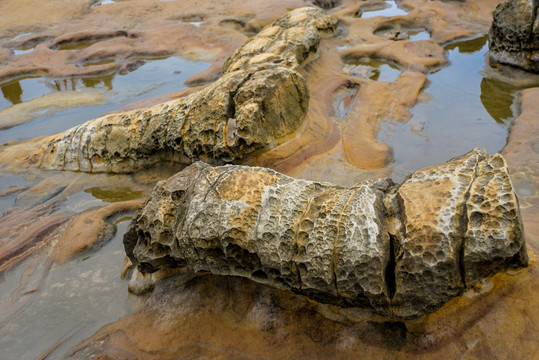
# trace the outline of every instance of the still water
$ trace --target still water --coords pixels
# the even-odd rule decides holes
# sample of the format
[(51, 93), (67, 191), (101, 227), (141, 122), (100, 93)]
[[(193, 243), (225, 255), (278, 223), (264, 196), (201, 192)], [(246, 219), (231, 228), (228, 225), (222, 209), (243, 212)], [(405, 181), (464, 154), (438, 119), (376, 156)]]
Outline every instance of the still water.
[[(177, 57), (170, 57), (161, 59), (141, 59), (141, 66), (126, 74), (117, 73), (95, 77), (54, 79), (41, 77), (30, 77), (14, 80), (0, 85), (1, 94), (0, 99), (0, 125), (4, 116), (24, 116), (27, 122), (0, 132), (0, 143), (16, 139), (25, 139), (43, 135), (48, 135), (60, 132), (109, 112), (119, 109), (128, 104), (142, 99), (161, 95), (176, 92), (186, 88), (184, 82), (191, 76), (207, 69), (208, 63), (193, 62)], [(84, 94), (93, 99), (101, 99), (101, 104), (79, 100), (88, 105), (83, 107), (76, 106), (66, 109), (64, 104), (74, 98), (80, 99)], [(63, 101), (58, 95), (65, 97)]]
[(429, 82), (424, 92), (424, 99), (412, 108), (412, 118), (406, 123), (383, 123), (378, 139), (387, 143), (393, 149), (393, 178), (399, 181), (413, 171), (430, 165), (444, 162), (453, 157), (467, 152), (474, 147), (483, 147), (491, 154), (501, 151), (506, 143), (510, 125), (516, 114), (516, 98), (522, 87), (490, 78), (482, 73), (486, 66), (485, 57), (488, 51), (487, 36), (459, 42), (444, 46), (450, 65), (428, 75)]

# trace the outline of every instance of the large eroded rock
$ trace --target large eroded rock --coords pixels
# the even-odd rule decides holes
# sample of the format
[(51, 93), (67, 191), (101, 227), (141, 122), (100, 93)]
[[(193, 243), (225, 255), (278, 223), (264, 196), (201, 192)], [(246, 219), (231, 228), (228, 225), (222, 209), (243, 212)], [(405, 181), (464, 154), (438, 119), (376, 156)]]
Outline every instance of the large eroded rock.
[(301, 8), (293, 11), (275, 21), (273, 25), (250, 40), (234, 54), (225, 64), (222, 77), (211, 85), (189, 96), (144, 109), (104, 116), (43, 140), (40, 147), (28, 159), (29, 164), (48, 169), (95, 172), (132, 172), (159, 162), (169, 161), (186, 164), (199, 160), (220, 164), (240, 159), (253, 152), (271, 146), (297, 130), (304, 118), (308, 107), (309, 93), (305, 80), (296, 70), (318, 48), (321, 32), (332, 32), (336, 27), (337, 20), (314, 8)]
[(499, 4), (494, 13), (494, 19), (489, 34), (489, 56), (491, 62), (512, 65), (532, 72), (539, 73), (539, 0), (510, 0)]
[(177, 267), (189, 267), (196, 273), (206, 272), (247, 277), (270, 286), (286, 288), (324, 302), (345, 306), (362, 306), (392, 318), (411, 318), (433, 311), (483, 278), (503, 269), (525, 266), (528, 262), (517, 199), (513, 190), (504, 159), (499, 155), (488, 156), (484, 150), (476, 149), (465, 155), (416, 172), (398, 186), (388, 179), (358, 184), (349, 188), (291, 178), (268, 169), (237, 166), (212, 167), (199, 162), (158, 185), (136, 216), (124, 240), (127, 255), (142, 273)]

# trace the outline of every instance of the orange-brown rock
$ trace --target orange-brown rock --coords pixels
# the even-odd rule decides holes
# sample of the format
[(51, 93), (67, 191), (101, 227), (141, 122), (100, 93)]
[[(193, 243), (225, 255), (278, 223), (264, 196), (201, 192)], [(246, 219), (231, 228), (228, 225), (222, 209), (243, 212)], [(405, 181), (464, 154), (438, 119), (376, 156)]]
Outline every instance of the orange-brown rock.
[(418, 95), (426, 80), (424, 74), (413, 72), (405, 72), (397, 80), (391, 83), (373, 82), (365, 80), (366, 86), (360, 87), (354, 105), (350, 106), (348, 113), (342, 124), (342, 141), (346, 157), (351, 164), (361, 169), (375, 169), (385, 167), (392, 157), (390, 148), (385, 144), (377, 140), (380, 123), (384, 121), (406, 122), (411, 116), (409, 110), (416, 102)]
[(124, 213), (131, 212), (140, 206), (142, 202), (138, 200), (130, 200), (132, 201), (117, 202), (82, 214), (76, 217), (69, 225), (67, 229), (63, 234), (55, 248), (53, 254), (51, 255), (50, 262), (58, 263), (62, 264), (75, 256), (86, 252), (95, 247), (98, 242), (107, 240), (114, 235), (115, 231), (114, 225), (107, 221), (114, 216)]
[(127, 255), (143, 274), (163, 269), (185, 267), (196, 273), (205, 272), (246, 277), (270, 286), (289, 289), (324, 302), (345, 306), (366, 307), (389, 318), (412, 318), (434, 311), (450, 299), (499, 270), (526, 266), (528, 261), (518, 205), (504, 159), (499, 155), (487, 156), (484, 150), (477, 149), (445, 163), (418, 171), (396, 186), (388, 179), (346, 187), (294, 179), (267, 169), (236, 166), (213, 167), (197, 162), (166, 181), (160, 182), (135, 218), (124, 240)]

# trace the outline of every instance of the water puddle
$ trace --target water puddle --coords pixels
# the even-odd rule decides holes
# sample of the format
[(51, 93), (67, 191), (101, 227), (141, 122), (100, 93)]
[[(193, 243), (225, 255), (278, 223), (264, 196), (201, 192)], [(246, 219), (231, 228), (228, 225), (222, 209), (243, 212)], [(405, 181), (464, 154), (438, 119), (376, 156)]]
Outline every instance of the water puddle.
[(337, 7), (342, 5), (342, 0), (313, 0), (312, 3), (314, 5), (326, 10), (330, 10)]
[(368, 78), (375, 81), (384, 81), (391, 82), (396, 80), (401, 75), (401, 70), (395, 65), (386, 61), (367, 57), (363, 57), (358, 59), (346, 59), (344, 60), (346, 64), (343, 71), (352, 76), (360, 78)]
[(29, 53), (35, 50), (33, 49), (35, 48), (31, 48), (29, 49), (16, 49), (12, 50), (14, 55), (17, 56)]
[(358, 15), (362, 18), (371, 18), (379, 16), (389, 17), (394, 16), (400, 16), (407, 15), (408, 12), (398, 7), (395, 1), (385, 1), (385, 2), (377, 4), (362, 6)]
[(405, 28), (389, 26), (385, 26), (375, 30), (374, 34), (385, 38), (393, 41), (408, 40), (413, 41), (426, 40), (430, 40), (430, 33), (424, 29), (410, 28)]
[(117, 2), (125, 1), (127, 0), (103, 0), (92, 4), (90, 7), (91, 8), (98, 6), (104, 5), (113, 4)]
[(47, 81), (47, 79), (38, 77), (24, 77), (19, 79), (0, 84), (0, 90), (2, 94), (0, 98), (0, 110), (9, 107), (9, 106), (22, 103), (43, 95), (51, 91), (54, 81)]
[(179, 19), (179, 22), (188, 23), (195, 26), (200, 27), (204, 22), (204, 17), (201, 15), (197, 14), (193, 14), (191, 15), (185, 16)]
[(114, 58), (102, 58), (104, 59), (100, 59), (92, 60), (88, 61), (78, 67), (86, 67), (97, 66), (101, 65), (114, 64), (115, 62)]
[(186, 22), (192, 25), (199, 27), (203, 24), (203, 21), (183, 21)]
[(7, 174), (0, 173), (0, 216), (9, 208), (15, 205), (17, 195), (35, 183), (36, 182), (25, 178), (24, 176), (12, 174)]
[(335, 110), (336, 115), (342, 120), (346, 114), (349, 107), (352, 104), (359, 89), (359, 85), (351, 83), (337, 89), (333, 95), (333, 106)]
[[(52, 265), (50, 271), (41, 282), (40, 279), (47, 266), (44, 254), (37, 258), (30, 259), (4, 275), (0, 300), (0, 347), (5, 358), (16, 359), (34, 359), (44, 355), (48, 359), (59, 358), (76, 344), (92, 335), (101, 327), (117, 320), (128, 313), (132, 312), (137, 300), (127, 293), (127, 281), (121, 281), (119, 277), (123, 266), (125, 253), (123, 248), (122, 237), (128, 225), (127, 218), (118, 221), (116, 234), (112, 240), (104, 245), (100, 251), (92, 253), (85, 257), (74, 260), (64, 265)], [(20, 295), (28, 290), (21, 279), (26, 279), (29, 287), (38, 286), (39, 290)]]
[[(24, 139), (57, 133), (109, 112), (117, 110), (130, 103), (147, 98), (176, 92), (186, 88), (185, 81), (192, 75), (206, 70), (209, 64), (189, 61), (179, 57), (169, 57), (158, 59), (139, 59), (121, 73), (79, 78), (75, 77), (58, 79), (41, 77), (26, 77), (0, 84), (0, 121), (20, 117), (23, 124), (0, 131), (0, 143), (16, 139)], [(111, 63), (114, 59), (104, 59), (90, 64), (95, 65)], [(84, 106), (84, 111), (79, 110)]]
[(432, 100), (416, 104), (412, 110), (412, 117), (407, 124), (383, 123), (378, 139), (387, 143), (393, 150), (394, 160), (393, 165), (393, 177), (398, 181), (411, 172), (429, 165), (444, 162), (458, 154), (463, 154), (475, 147), (482, 147), (492, 154), (500, 151), (505, 145), (510, 125), (514, 117), (513, 103), (518, 92), (524, 88), (480, 75), (485, 63), (485, 58), (488, 48), (485, 37), (454, 43), (445, 47), (451, 65), (429, 75), (430, 82), (423, 94)]
[(69, 42), (59, 45), (55, 48), (53, 49), (63, 51), (67, 50), (75, 52), (79, 52), (81, 50), (89, 47), (97, 43), (97, 41), (81, 41), (77, 42)]
[(413, 41), (428, 40), (432, 37), (431, 36), (429, 32), (423, 29), (419, 29), (419, 30), (408, 30), (409, 40)]
[(144, 192), (131, 189), (130, 187), (124, 186), (119, 186), (113, 187), (109, 186), (107, 187), (93, 187), (85, 189), (84, 192), (90, 194), (95, 198), (105, 202), (111, 203), (116, 202), (132, 200), (141, 198)]

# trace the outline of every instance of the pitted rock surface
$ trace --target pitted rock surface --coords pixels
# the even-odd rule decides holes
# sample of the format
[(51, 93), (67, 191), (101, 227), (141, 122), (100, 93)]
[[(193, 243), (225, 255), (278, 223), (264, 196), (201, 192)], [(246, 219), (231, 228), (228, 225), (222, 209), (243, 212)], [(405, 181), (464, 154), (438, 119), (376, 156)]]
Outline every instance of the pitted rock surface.
[(230, 58), (225, 65), (222, 77), (213, 84), (191, 95), (151, 107), (118, 114), (105, 115), (42, 141), (39, 149), (30, 156), (28, 161), (33, 165), (43, 168), (77, 171), (128, 173), (161, 162), (171, 161), (186, 164), (199, 160), (220, 164), (240, 159), (253, 152), (270, 146), (297, 130), (306, 115), (309, 99), (309, 92), (304, 78), (296, 71), (305, 60), (317, 50), (320, 40), (320, 32), (331, 32), (335, 30), (337, 20), (314, 8), (303, 8), (292, 11), (278, 20), (269, 28), (251, 39)]
[(348, 188), (330, 184), (294, 179), (269, 169), (238, 166), (214, 167), (198, 162), (167, 180), (158, 183), (152, 195), (137, 214), (124, 238), (125, 252), (143, 274), (176, 267), (188, 267), (194, 272), (248, 277), (257, 282), (307, 295), (319, 301), (344, 306), (366, 307), (389, 318), (413, 318), (436, 310), (451, 298), (458, 295), (481, 279), (503, 269), (525, 266), (528, 262), (518, 206), (504, 159), (499, 155), (488, 156), (484, 150), (477, 149), (444, 164), (417, 171), (398, 186), (388, 179), (358, 184)]
[(489, 34), (489, 56), (491, 62), (512, 65), (532, 72), (539, 73), (539, 2), (538, 0), (510, 0), (503, 3), (499, 4), (494, 13), (494, 19)]

